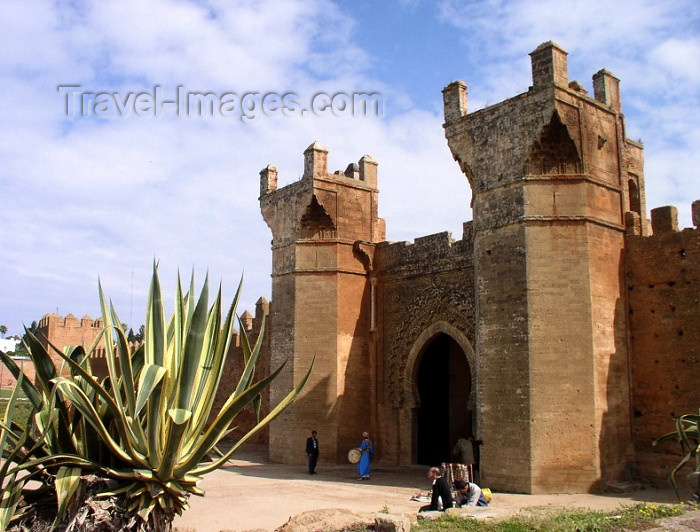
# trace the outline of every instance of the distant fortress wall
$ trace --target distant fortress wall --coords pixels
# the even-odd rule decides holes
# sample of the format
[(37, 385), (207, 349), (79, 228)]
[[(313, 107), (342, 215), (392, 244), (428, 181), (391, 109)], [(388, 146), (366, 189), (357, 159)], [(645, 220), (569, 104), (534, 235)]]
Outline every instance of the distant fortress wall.
[[(102, 319), (93, 320), (89, 315), (79, 320), (70, 314), (64, 317), (51, 313), (44, 316), (38, 323), (37, 335), (51, 355), (58, 370), (63, 367), (63, 361), (48, 344), (50, 344), (61, 350), (71, 346), (84, 346), (87, 351), (103, 329)], [(234, 331), (219, 390), (214, 403), (214, 414), (218, 413), (228, 397), (233, 392), (244, 369), (240, 334)], [(269, 314), (269, 302), (262, 296), (256, 303), (255, 316), (247, 310), (241, 314), (241, 321), (251, 345), (254, 345)], [(100, 340), (99, 344), (91, 354), (90, 361), (93, 374), (100, 378), (107, 376), (108, 372), (104, 341)], [(270, 373), (269, 356), (269, 341), (266, 335), (256, 367), (257, 381)], [(257, 423), (252, 409), (246, 409), (237, 416), (237, 434), (244, 434)], [(4, 365), (0, 365), (0, 388), (11, 389), (16, 381)], [(28, 378), (33, 381), (35, 377), (34, 367), (30, 359), (16, 361), (23, 369)], [(266, 429), (259, 432), (251, 441), (258, 444), (267, 443), (268, 433)], [(264, 412), (269, 411), (269, 397), (265, 394), (262, 399), (262, 408)], [(129, 346), (132, 353), (141, 345), (136, 342), (130, 342)]]
[[(64, 317), (50, 313), (43, 316), (38, 324), (37, 337), (47, 350), (54, 361), (57, 368), (65, 374), (68, 370), (64, 368), (63, 361), (51, 346), (52, 345), (61, 350), (68, 346), (84, 346), (87, 351), (103, 329), (103, 323), (101, 318), (93, 319), (87, 314), (81, 319), (76, 318), (73, 314), (69, 314)], [(102, 341), (100, 346), (105, 347)]]

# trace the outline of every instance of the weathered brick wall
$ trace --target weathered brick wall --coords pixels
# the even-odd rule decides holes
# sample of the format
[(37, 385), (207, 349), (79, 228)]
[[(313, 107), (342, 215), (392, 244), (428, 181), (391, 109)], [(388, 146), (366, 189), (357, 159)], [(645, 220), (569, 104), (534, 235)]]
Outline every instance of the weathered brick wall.
[(478, 402), (479, 437), (485, 441), (481, 452), (482, 482), (497, 489), (525, 492), (529, 491), (531, 462), (529, 425), (531, 417), (529, 399), (528, 314), (526, 284), (527, 280), (525, 230), (522, 225), (509, 225), (498, 230), (475, 235), (475, 250), (474, 254), (478, 311), (476, 349), (479, 359)]
[[(78, 321), (71, 315), (64, 317), (48, 314), (41, 319), (38, 325), (38, 336), (42, 341), (46, 339), (60, 350), (70, 346), (84, 345), (87, 350), (101, 331), (102, 325), (101, 319), (93, 320), (87, 316)], [(217, 414), (225, 401), (235, 388), (243, 370), (243, 357), (238, 334), (234, 334), (217, 395), (214, 402), (212, 417)], [(269, 314), (268, 302), (261, 298), (256, 305), (256, 316), (244, 313), (244, 318), (250, 342), (254, 343), (259, 334), (263, 318)], [(108, 375), (104, 344), (102, 340), (91, 356), (90, 361), (93, 374), (101, 378)], [(264, 338), (256, 369), (255, 382), (268, 375), (270, 370), (269, 333)], [(238, 426), (232, 437), (240, 437), (255, 426), (256, 420), (252, 407), (247, 407), (235, 418)], [(0, 368), (0, 380), (3, 387), (14, 385), (14, 380), (2, 364)], [(265, 444), (268, 440), (268, 429), (264, 429), (251, 439), (252, 443)], [(28, 360), (23, 362), (25, 374), (34, 380), (34, 365)], [(269, 411), (269, 396), (266, 390), (261, 401), (263, 415)], [(64, 362), (50, 350), (57, 368), (61, 368)], [(132, 351), (139, 347), (133, 342), (129, 347)], [(246, 314), (251, 319), (245, 319)]]
[[(678, 445), (671, 443), (655, 448), (650, 444), (654, 439), (674, 429), (673, 418), (686, 413), (696, 413), (700, 405), (700, 387), (697, 382), (700, 371), (700, 229), (664, 232), (647, 237), (634, 235), (627, 236), (626, 277), (629, 306), (633, 416), (633, 437), (637, 469), (640, 476), (659, 485), (666, 485), (667, 475), (679, 460)], [(678, 481), (685, 481), (684, 475), (678, 475)]]
[(589, 333), (593, 349), (593, 363), (595, 370), (593, 375), (595, 443), (599, 450), (599, 461), (597, 465), (596, 478), (601, 479), (591, 489), (598, 491), (606, 490), (608, 482), (630, 478), (633, 461), (633, 448), (629, 437), (631, 430), (629, 376), (629, 352), (627, 336), (628, 321), (626, 312), (623, 265), (623, 241), (619, 232), (607, 230), (604, 226), (591, 224), (588, 228), (587, 240), (590, 253), (589, 270), (592, 326)]
[[(240, 334), (235, 333), (230, 344), (220, 383), (209, 420), (213, 420), (236, 387), (245, 367)], [(269, 315), (269, 304), (266, 299), (261, 297), (256, 304), (255, 316), (246, 311), (242, 315), (242, 319), (249, 343), (252, 349), (259, 337), (264, 318), (268, 322)], [(250, 431), (258, 423), (252, 404), (243, 409), (237, 416), (234, 423), (236, 427), (230, 438), (238, 439)], [(264, 332), (263, 339), (256, 365), (253, 382), (257, 382), (270, 374), (269, 330)], [(269, 426), (260, 431), (248, 441), (255, 444), (267, 444), (269, 440)], [(270, 410), (269, 389), (265, 389), (262, 395), (260, 416), (261, 420)], [(269, 329), (269, 322), (265, 326)]]
[[(338, 427), (335, 445), (336, 455), (328, 457), (339, 463), (346, 463), (348, 450), (359, 445), (364, 431), (371, 431), (376, 437), (377, 421), (373, 418), (376, 401), (375, 383), (372, 378), (373, 370), (373, 362), (370, 357), (370, 288), (365, 277), (357, 275), (342, 275), (338, 281), (339, 285), (337, 306), (338, 310), (337, 349), (337, 406), (330, 411), (337, 412)], [(376, 459), (382, 458), (381, 446), (377, 445)], [(323, 349), (317, 345), (318, 358), (323, 357)], [(318, 419), (323, 415), (329, 416), (327, 412), (318, 412)]]
[[(39, 321), (37, 335), (40, 341), (47, 349), (57, 368), (62, 368), (63, 361), (49, 346), (47, 340), (56, 347), (61, 350), (68, 346), (83, 346), (87, 350), (101, 332), (103, 327), (101, 318), (94, 320), (86, 315), (80, 320), (69, 314), (63, 318), (52, 313), (46, 315)], [(104, 343), (101, 339), (100, 346), (104, 349)]]
[[(0, 389), (5, 390), (10, 390), (15, 387), (16, 381), (9, 369), (4, 364), (0, 363)], [(27, 378), (33, 383), (35, 379), (35, 371), (34, 366), (30, 359), (18, 358), (13, 360), (24, 373)]]

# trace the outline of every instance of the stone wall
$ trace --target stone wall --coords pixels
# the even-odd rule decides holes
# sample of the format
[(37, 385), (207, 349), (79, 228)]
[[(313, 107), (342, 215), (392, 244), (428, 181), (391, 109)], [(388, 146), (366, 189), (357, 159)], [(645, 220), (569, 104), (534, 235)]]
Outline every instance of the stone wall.
[[(533, 83), (528, 92), (468, 114), (467, 86), (459, 81), (444, 88), (445, 133), (453, 155), (472, 187), (474, 221), (465, 223), (460, 241), (443, 232), (399, 243), (385, 242), (384, 222), (378, 216), (377, 163), (367, 155), (341, 172), (328, 173), (328, 151), (316, 142), (305, 151), (303, 178), (278, 190), (276, 167), (269, 165), (260, 172), (260, 209), (272, 233), (272, 301), (259, 300), (255, 314), (243, 313), (244, 328), (253, 342), (270, 315), (255, 380), (287, 363), (263, 400), (263, 416), (301, 380), (314, 360), (312, 376), (296, 403), (255, 438), (256, 443), (268, 443), (271, 461), (305, 463), (304, 443), (311, 430), (319, 431), (322, 463), (344, 463), (348, 448), (358, 445), (361, 432), (369, 429), (377, 447), (376, 461), (398, 464), (416, 464), (419, 367), (423, 358), (436, 338), (450, 337), (441, 347), (450, 359), (460, 356), (460, 379), (449, 379), (449, 420), (455, 411), (453, 401), (465, 402), (472, 433), (485, 441), (481, 452), (482, 480), (494, 490), (529, 492), (602, 491), (608, 482), (628, 478), (633, 464), (639, 476), (661, 484), (679, 456), (672, 445), (652, 449), (651, 440), (673, 429), (673, 416), (697, 411), (700, 332), (700, 203), (694, 203), (694, 229), (678, 230), (674, 208), (654, 209), (650, 223), (647, 219), (642, 145), (625, 138), (618, 79), (604, 69), (593, 75), (593, 97), (577, 82), (568, 80), (567, 53), (550, 41), (531, 53)], [(89, 344), (99, 331), (99, 322), (47, 315), (39, 327), (57, 345)], [(242, 373), (240, 338), (234, 339), (215, 406), (220, 408)], [(239, 435), (256, 424), (252, 409), (239, 417)]]
[[(210, 416), (210, 420), (216, 416), (237, 385), (245, 368), (245, 363), (242, 345), (244, 332), (252, 350), (262, 331), (263, 335), (254, 375), (253, 382), (257, 382), (270, 374), (269, 332), (263, 330), (263, 323), (267, 329), (269, 325), (269, 302), (262, 296), (257, 302), (254, 315), (245, 310), (240, 316), (243, 330), (240, 334), (235, 331), (230, 344), (220, 383)], [(256, 425), (258, 420), (252, 404), (243, 409), (237, 416), (234, 423), (236, 427), (231, 436), (234, 440), (242, 437)], [(269, 438), (269, 430), (266, 426), (248, 441), (255, 444), (268, 444)], [(269, 412), (269, 388), (262, 393), (260, 408), (260, 420)]]
[[(680, 460), (679, 447), (674, 443), (667, 443), (657, 448), (650, 445), (654, 439), (674, 430), (674, 418), (683, 414), (696, 413), (700, 407), (700, 387), (697, 382), (700, 371), (700, 229), (700, 201), (695, 201), (693, 219), (697, 228), (678, 230), (675, 207), (666, 207), (652, 210), (653, 236), (627, 235), (626, 278), (629, 302), (630, 336), (632, 351), (633, 440), (638, 475), (659, 485), (666, 485), (668, 473)], [(684, 475), (679, 475), (678, 480), (684, 480)]]
[[(10, 390), (15, 387), (16, 381), (9, 369), (4, 364), (0, 363), (0, 390)], [(35, 370), (33, 364), (29, 358), (13, 358), (15, 362), (30, 381), (34, 382), (35, 376)]]
[[(477, 372), (477, 361), (473, 351), (476, 313), (474, 302), (472, 225), (466, 223), (462, 240), (454, 241), (448, 232), (417, 238), (414, 242), (382, 243), (378, 245), (374, 257), (373, 276), (376, 280), (377, 328), (377, 353), (376, 372), (378, 417), (384, 421), (379, 436), (384, 458), (394, 463), (415, 463), (415, 422), (413, 410), (418, 402), (413, 385), (415, 381), (422, 350), (435, 334), (448, 333), (454, 338), (463, 338), (461, 348), (469, 358), (474, 385)], [(471, 399), (475, 408), (475, 393)], [(445, 384), (450, 381), (446, 375)]]
[[(38, 336), (46, 346), (46, 339), (61, 351), (67, 347), (83, 345), (87, 350), (102, 329), (102, 319), (92, 320), (88, 315), (79, 321), (69, 314), (65, 318), (54, 314), (47, 314), (38, 323)], [(244, 368), (240, 335), (234, 331), (233, 336), (222, 375), (221, 384), (214, 402), (212, 415), (216, 415), (236, 386)], [(241, 315), (241, 319), (252, 348), (257, 339), (264, 321), (268, 319), (269, 303), (262, 297), (256, 304), (255, 316), (245, 310)], [(255, 383), (270, 374), (269, 333), (263, 337), (260, 356), (256, 365)], [(100, 378), (107, 377), (108, 373), (103, 340), (89, 357), (93, 374)], [(241, 436), (254, 427), (257, 422), (253, 406), (248, 406), (237, 416), (237, 427), (233, 434), (234, 438)], [(0, 383), (4, 387), (11, 387), (15, 381), (4, 365), (0, 365)], [(252, 443), (263, 444), (268, 443), (268, 430), (264, 429), (251, 439)], [(23, 365), (25, 374), (34, 380), (34, 366), (28, 359), (17, 363)], [(269, 390), (265, 390), (262, 397), (261, 410), (263, 417), (269, 410)], [(54, 353), (53, 359), (57, 369), (63, 366), (63, 360)], [(140, 346), (136, 343), (129, 343), (132, 352)]]
[[(49, 346), (49, 342), (62, 351), (66, 346), (82, 346), (88, 350), (102, 330), (103, 326), (101, 318), (94, 320), (88, 314), (79, 320), (70, 313), (64, 317), (51, 313), (41, 318), (38, 324), (37, 337), (47, 350), (52, 358), (57, 368), (64, 366), (63, 361)], [(102, 339), (98, 345), (104, 349), (104, 343)], [(67, 368), (63, 371), (68, 372)]]

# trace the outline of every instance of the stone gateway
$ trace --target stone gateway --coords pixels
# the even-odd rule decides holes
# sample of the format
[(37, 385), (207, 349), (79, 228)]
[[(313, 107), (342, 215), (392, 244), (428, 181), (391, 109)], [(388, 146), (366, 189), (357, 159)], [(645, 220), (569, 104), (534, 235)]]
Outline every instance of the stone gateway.
[[(303, 445), (312, 428), (322, 435), (321, 463), (347, 463), (348, 450), (357, 447), (365, 430), (371, 433), (375, 448), (374, 463), (437, 465), (451, 460), (458, 439), (480, 441), (480, 484), (499, 491), (534, 493), (602, 491), (611, 483), (635, 478), (665, 485), (667, 472), (678, 462), (677, 448), (670, 444), (653, 449), (651, 440), (673, 429), (673, 417), (697, 411), (700, 404), (700, 229), (700, 200), (692, 204), (694, 229), (678, 229), (676, 207), (656, 207), (647, 221), (642, 145), (626, 138), (618, 78), (604, 69), (593, 75), (593, 96), (577, 82), (568, 80), (566, 51), (549, 41), (531, 52), (532, 85), (526, 93), (469, 113), (467, 85), (454, 81), (443, 90), (445, 136), (453, 156), (472, 188), (473, 220), (465, 223), (459, 241), (446, 232), (417, 238), (413, 243), (385, 241), (385, 223), (378, 215), (378, 162), (366, 155), (336, 173), (327, 169), (327, 149), (316, 141), (305, 150), (302, 179), (279, 189), (277, 171), (271, 164), (260, 172), (260, 207), (272, 234), (272, 301), (259, 300), (254, 314), (242, 314), (243, 332), (254, 338), (268, 321), (257, 370), (264, 375), (286, 361), (286, 366), (262, 402), (263, 412), (287, 394), (314, 362), (312, 378), (295, 404), (258, 435), (258, 443), (268, 444), (270, 461), (305, 465)], [(47, 316), (39, 330), (57, 345), (77, 344), (86, 339), (66, 340), (69, 318), (55, 327)], [(233, 356), (217, 402), (221, 406), (241, 371)], [(238, 420), (242, 430), (256, 422), (250, 411)], [(88, 316), (82, 322), (94, 333)]]
[[(593, 75), (593, 97), (577, 82), (568, 80), (566, 51), (549, 41), (531, 53), (533, 82), (528, 92), (469, 114), (466, 84), (457, 81), (443, 89), (446, 139), (453, 155), (471, 185), (473, 216), (457, 242), (447, 232), (398, 243), (386, 243), (384, 221), (378, 217), (378, 163), (366, 155), (343, 171), (328, 172), (326, 148), (316, 141), (305, 151), (303, 178), (278, 190), (276, 168), (270, 165), (261, 172), (261, 210), (272, 233), (272, 299), (270, 307), (270, 344), (271, 368), (288, 359), (288, 367), (271, 392), (271, 402), (285, 394), (315, 360), (315, 370), (301, 399), (269, 428), (269, 458), (286, 463), (304, 462), (292, 442), (303, 441), (311, 425), (324, 434), (325, 459), (342, 463), (364, 429), (372, 431), (379, 459), (393, 464), (436, 464), (449, 461), (457, 439), (474, 436), (484, 441), (480, 450), (482, 483), (496, 490), (536, 493), (603, 490), (606, 484), (640, 474), (658, 478), (668, 471), (648, 459), (651, 438), (671, 429), (671, 416), (698, 408), (700, 391), (692, 387), (663, 405), (649, 399), (662, 393), (663, 383), (648, 384), (635, 369), (648, 367), (644, 342), (638, 342), (634, 327), (648, 327), (631, 317), (630, 300), (636, 280), (647, 275), (686, 280), (664, 288), (687, 312), (676, 311), (672, 329), (684, 328), (682, 341), (665, 330), (653, 338), (666, 375), (698, 374), (698, 230), (686, 230), (683, 243), (666, 238), (667, 246), (684, 247), (683, 259), (643, 275), (628, 268), (642, 268), (660, 248), (646, 215), (642, 146), (626, 138), (618, 79), (604, 69)], [(661, 417), (669, 423), (656, 423), (653, 436), (640, 422)], [(647, 297), (634, 306), (652, 304)]]

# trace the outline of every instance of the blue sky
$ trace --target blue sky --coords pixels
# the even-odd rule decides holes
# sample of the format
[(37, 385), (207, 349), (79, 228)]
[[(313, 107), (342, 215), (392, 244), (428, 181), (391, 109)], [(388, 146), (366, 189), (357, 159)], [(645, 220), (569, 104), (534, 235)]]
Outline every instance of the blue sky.
[[(569, 79), (581, 82), (592, 94), (591, 75), (605, 67), (620, 78), (628, 137), (645, 142), (647, 208), (676, 204), (681, 226), (690, 227), (690, 202), (700, 198), (700, 126), (700, 4), (695, 0), (658, 1), (542, 0), (335, 2), (329, 1), (238, 1), (126, 0), (119, 2), (32, 2), (5, 0), (0, 25), (0, 161), (0, 238), (4, 244), (0, 266), (0, 321), (13, 335), (48, 312), (97, 317), (97, 276), (125, 322), (137, 326), (141, 323), (152, 260), (159, 259), (163, 290), (172, 295), (177, 270), (223, 282), (224, 295), (229, 298), (244, 273), (244, 293), (240, 313), (270, 292), (270, 233), (260, 214), (258, 172), (270, 162), (278, 166), (281, 186), (297, 180), (302, 171), (304, 149), (316, 139), (328, 146), (330, 169), (341, 169), (368, 153), (379, 161), (380, 215), (386, 219), (388, 238), (394, 242), (449, 229), (459, 239), (462, 222), (471, 219), (469, 186), (450, 156), (442, 132), (441, 88), (458, 78), (468, 83), (470, 111), (526, 91), (530, 83), (529, 53), (541, 43), (553, 39), (569, 52)], [(86, 91), (126, 94), (153, 90), (158, 85), (168, 98), (181, 86), (189, 91), (294, 93), (305, 101), (316, 92), (380, 92), (385, 100), (383, 117), (259, 116), (247, 122), (231, 117), (183, 117), (169, 111), (158, 117), (67, 117), (58, 85), (79, 85)]]

